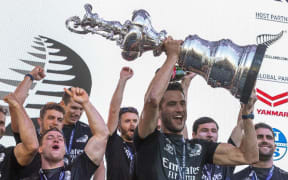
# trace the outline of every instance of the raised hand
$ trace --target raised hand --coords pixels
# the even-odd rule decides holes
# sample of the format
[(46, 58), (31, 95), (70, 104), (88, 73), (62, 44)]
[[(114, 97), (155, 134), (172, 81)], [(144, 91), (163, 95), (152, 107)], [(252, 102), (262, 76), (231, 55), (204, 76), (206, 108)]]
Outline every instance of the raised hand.
[(193, 72), (189, 72), (191, 71), (187, 72), (188, 73), (184, 76), (183, 80), (188, 79), (188, 80), (192, 80), (197, 74)]
[(120, 79), (127, 80), (131, 78), (134, 74), (133, 70), (129, 67), (123, 67), (121, 70), (120, 75)]
[(170, 36), (164, 40), (164, 46), (167, 56), (175, 56), (173, 55), (179, 56), (180, 51), (180, 47), (183, 42), (182, 40), (172, 40), (174, 39)]
[(193, 72), (187, 72), (187, 73), (183, 78), (181, 82), (182, 86), (186, 86), (184, 85), (189, 86), (191, 81), (197, 74)]
[(35, 80), (41, 80), (46, 76), (43, 68), (39, 66), (37, 66), (28, 74), (31, 74)]
[(89, 97), (87, 93), (84, 89), (77, 87), (72, 87), (71, 90), (64, 88), (64, 91), (69, 95), (70, 95), (73, 100), (78, 103), (83, 105), (84, 104), (89, 102)]
[(253, 113), (255, 103), (257, 100), (256, 91), (254, 88), (253, 90), (250, 97), (248, 103), (246, 104), (241, 105), (243, 106), (242, 108), (242, 112), (243, 116), (245, 113), (245, 115)]

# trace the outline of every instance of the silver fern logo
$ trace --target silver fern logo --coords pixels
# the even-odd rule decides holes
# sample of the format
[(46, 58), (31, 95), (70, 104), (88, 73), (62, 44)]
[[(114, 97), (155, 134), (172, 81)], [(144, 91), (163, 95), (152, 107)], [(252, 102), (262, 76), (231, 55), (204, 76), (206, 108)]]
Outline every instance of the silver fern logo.
[[(19, 63), (11, 65), (7, 72), (12, 71), (14, 72), (15, 76), (21, 75), (23, 76), (31, 71), (36, 66), (40, 66), (46, 71), (46, 77), (40, 81), (34, 81), (29, 92), (29, 95), (24, 104), (24, 106), (33, 120), (36, 127), (37, 127), (36, 118), (39, 117), (39, 110), (45, 103), (53, 101), (54, 102), (60, 102), (63, 92), (63, 88), (73, 86), (80, 87), (86, 90), (89, 95), (90, 95), (92, 83), (90, 70), (82, 58), (70, 48), (63, 44), (57, 41), (47, 37), (39, 35), (38, 37), (34, 37), (32, 44), (33, 51), (27, 52), (30, 58), (20, 58)], [(0, 82), (6, 86), (0, 86), (0, 99), (3, 100), (4, 96), (14, 91), (15, 89), (22, 80), (16, 80), (12, 77), (4, 79), (0, 77)], [(6, 128), (6, 135), (12, 135), (10, 124)], [(23, 69), (28, 66), (31, 69)], [(8, 109), (7, 105), (5, 108)]]

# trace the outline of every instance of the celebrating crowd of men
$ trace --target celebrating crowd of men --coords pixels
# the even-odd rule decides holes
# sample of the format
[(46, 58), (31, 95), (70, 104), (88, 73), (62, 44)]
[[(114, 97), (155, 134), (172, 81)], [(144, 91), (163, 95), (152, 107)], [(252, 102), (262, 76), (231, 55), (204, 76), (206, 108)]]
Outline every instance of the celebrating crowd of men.
[[(208, 117), (202, 117), (194, 121), (192, 139), (188, 139), (184, 132), (187, 116), (186, 106), (188, 87), (195, 74), (191, 73), (185, 76), (181, 83), (175, 82), (169, 82), (175, 65), (179, 57), (180, 46), (182, 42), (169, 37), (163, 42), (167, 57), (161, 68), (157, 71), (148, 88), (144, 98), (144, 106), (140, 116), (135, 107), (121, 107), (124, 92), (127, 81), (133, 77), (133, 70), (127, 66), (122, 68), (117, 86), (111, 99), (107, 124), (90, 101), (87, 93), (84, 89), (77, 87), (65, 89), (61, 102), (52, 102), (45, 104), (42, 108), (38, 119), (39, 129), (35, 129), (32, 121), (27, 114), (23, 105), (33, 81), (42, 79), (46, 76), (42, 67), (36, 67), (28, 74), (24, 78), (14, 92), (6, 96), (4, 100), (9, 106), (9, 111), (11, 119), (11, 126), (16, 142), (16, 147), (5, 147), (0, 144), (0, 179), (45, 180), (66, 180), (70, 179), (83, 180), (94, 178), (94, 180), (152, 180), (281, 180), (288, 179), (288, 173), (273, 164), (273, 154), (276, 148), (273, 130), (268, 124), (263, 123), (253, 124), (253, 112), (256, 96), (252, 93), (249, 102), (241, 107), (236, 125), (227, 143), (217, 143), (219, 126), (216, 121)], [(4, 108), (0, 107), (0, 139), (5, 131), (5, 121), (7, 113)], [(236, 165), (250, 165), (238, 173), (233, 173)], [(88, 125), (79, 121), (83, 112), (87, 113)], [(104, 161), (104, 154), (106, 161), (106, 167)]]

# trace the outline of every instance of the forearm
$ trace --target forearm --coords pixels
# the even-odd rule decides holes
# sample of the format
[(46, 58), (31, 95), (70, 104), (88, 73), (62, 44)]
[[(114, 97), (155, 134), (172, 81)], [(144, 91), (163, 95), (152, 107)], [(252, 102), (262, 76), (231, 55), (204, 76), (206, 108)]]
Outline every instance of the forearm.
[[(89, 125), (93, 136), (91, 137), (86, 145), (84, 150), (88, 156), (96, 165), (100, 165), (100, 163), (103, 159), (107, 143), (109, 132), (107, 127), (102, 117), (101, 116), (92, 104), (88, 101), (87, 103), (83, 104), (83, 106), (87, 116)], [(97, 149), (97, 151), (94, 150)]]
[(119, 113), (123, 97), (124, 89), (127, 81), (125, 80), (119, 79), (116, 89), (112, 97), (110, 104), (108, 119), (107, 124), (109, 130), (109, 134), (112, 135), (115, 131), (117, 129)]
[(33, 82), (30, 77), (26, 76), (25, 75), (24, 79), (18, 86), (14, 92), (14, 93), (16, 96), (20, 104), (22, 105), (26, 99), (28, 95), (29, 90), (31, 87), (33, 83)]
[(186, 102), (187, 101), (188, 91), (191, 81), (191, 79), (183, 79), (181, 82), (181, 86), (182, 86), (185, 97)]
[(259, 152), (258, 147), (256, 134), (253, 123), (252, 119), (245, 119), (247, 120), (243, 120), (244, 132), (244, 136), (241, 144), (240, 149), (244, 154), (245, 159), (249, 161), (249, 163), (253, 163), (258, 161), (259, 159)]
[(13, 116), (15, 115), (15, 117), (12, 117), (11, 115), (11, 119), (13, 118), (18, 119), (17, 120), (19, 127), (19, 132), (20, 136), (23, 146), (26, 150), (28, 152), (34, 153), (36, 148), (37, 151), (38, 145), (39, 147), (36, 131), (32, 121), (27, 114), (25, 110), (22, 106), (18, 105), (20, 106), (14, 111), (15, 113)]
[(237, 125), (238, 126), (233, 127), (235, 128), (233, 129), (231, 134), (230, 137), (236, 146), (236, 147), (240, 147), (242, 141), (243, 131), (242, 133), (242, 128)]
[(167, 58), (165, 62), (158, 72), (157, 72), (155, 76), (151, 82), (147, 92), (145, 96), (144, 108), (142, 113), (140, 119), (138, 127), (139, 135), (141, 138), (145, 138), (148, 135), (152, 133), (155, 129), (156, 128), (159, 114), (159, 105), (162, 98), (168, 86), (168, 83), (174, 66), (178, 59), (178, 56), (174, 55), (176, 56), (167, 56)]
[[(23, 105), (23, 104), (26, 99), (28, 95), (29, 90), (33, 82), (32, 81), (30, 78), (31, 77), (25, 76), (24, 79), (18, 86), (14, 92), (15, 96), (16, 96), (18, 101), (21, 104), (19, 105)], [(11, 118), (11, 127), (13, 132), (18, 133), (19, 133), (19, 130), (17, 121), (13, 121), (15, 120)]]
[(151, 86), (149, 92), (149, 94), (147, 94), (147, 101), (150, 101), (151, 99), (152, 98), (156, 100), (158, 104), (162, 98), (162, 97), (168, 86), (169, 81), (172, 73), (173, 71), (174, 66), (178, 59), (178, 55), (174, 54), (173, 55), (167, 56), (167, 58), (163, 65), (156, 74), (152, 81), (151, 82)]
[(91, 103), (89, 100), (88, 102), (84, 103), (83, 106), (84, 109), (88, 119), (89, 126), (93, 135), (102, 136), (108, 136), (109, 132), (108, 133), (108, 129), (102, 117), (98, 111), (96, 109)]

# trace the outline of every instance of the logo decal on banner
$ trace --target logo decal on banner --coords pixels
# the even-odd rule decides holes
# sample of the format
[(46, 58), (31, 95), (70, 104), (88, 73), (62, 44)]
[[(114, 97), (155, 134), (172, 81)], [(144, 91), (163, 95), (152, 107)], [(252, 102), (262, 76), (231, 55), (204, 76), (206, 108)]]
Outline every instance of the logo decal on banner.
[[(258, 88), (256, 88), (257, 97), (259, 101), (269, 106), (274, 108), (281, 105), (286, 104), (288, 101), (288, 92), (284, 92), (277, 94), (273, 96), (262, 90)], [(273, 110), (269, 109), (261, 109), (257, 108), (257, 114), (262, 115), (273, 116), (284, 117), (288, 117), (288, 112), (282, 111)]]
[(256, 89), (257, 95), (258, 100), (259, 100), (264, 103), (268, 105), (268, 106), (275, 107), (283, 104), (288, 102), (288, 92), (284, 92), (276, 95), (274, 96), (272, 96), (267, 93), (263, 91), (258, 88)]
[(287, 140), (284, 134), (279, 130), (275, 128), (273, 128), (274, 136), (275, 134), (275, 139), (276, 149), (273, 156), (273, 160), (275, 161), (280, 160), (286, 155), (287, 151)]
[(288, 76), (284, 76), (278, 75), (278, 76), (274, 74), (263, 73), (259, 73), (257, 77), (257, 80), (268, 81), (272, 82), (283, 83), (288, 84)]
[[(11, 67), (4, 73), (9, 73), (11, 72), (18, 76), (19, 74), (23, 76), (31, 71), (36, 66), (41, 66), (46, 71), (46, 77), (41, 81), (34, 81), (30, 90), (29, 100), (27, 99), (25, 103), (25, 107), (28, 112), (34, 110), (39, 110), (46, 103), (45, 99), (49, 98), (50, 101), (60, 102), (63, 92), (63, 87), (72, 87), (70, 86), (80, 87), (86, 90), (89, 95), (90, 95), (92, 83), (90, 70), (82, 58), (75, 52), (64, 44), (50, 38), (42, 36), (34, 37), (33, 45), (32, 43), (33, 52), (27, 52), (30, 58), (22, 59), (16, 63), (11, 64)], [(13, 75), (8, 79), (0, 78), (0, 82), (10, 87), (9, 89), (0, 87), (0, 98), (1, 100), (8, 94), (14, 91), (15, 89), (22, 80), (15, 80)], [(6, 135), (12, 135), (11, 129), (10, 125), (6, 127)], [(29, 69), (22, 69), (24, 64), (32, 67)], [(36, 127), (38, 127), (38, 123), (36, 122), (36, 118), (32, 118)], [(5, 108), (8, 109), (7, 105)]]

